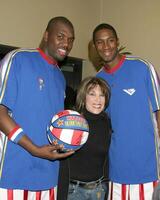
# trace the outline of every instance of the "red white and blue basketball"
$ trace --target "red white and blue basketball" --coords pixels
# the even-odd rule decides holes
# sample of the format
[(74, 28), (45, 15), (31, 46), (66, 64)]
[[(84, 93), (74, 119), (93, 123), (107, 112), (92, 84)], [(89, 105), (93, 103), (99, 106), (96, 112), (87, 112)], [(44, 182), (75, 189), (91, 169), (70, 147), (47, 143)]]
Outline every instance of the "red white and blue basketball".
[(73, 150), (77, 150), (81, 148), (86, 142), (88, 138), (89, 132), (89, 128), (88, 123), (84, 117), (79, 113), (77, 111), (69, 110), (63, 110), (52, 117), (51, 122), (47, 129), (47, 136), (50, 143), (51, 143), (56, 140), (57, 140), (58, 144), (63, 144), (64, 148), (64, 150), (68, 150), (72, 149)]

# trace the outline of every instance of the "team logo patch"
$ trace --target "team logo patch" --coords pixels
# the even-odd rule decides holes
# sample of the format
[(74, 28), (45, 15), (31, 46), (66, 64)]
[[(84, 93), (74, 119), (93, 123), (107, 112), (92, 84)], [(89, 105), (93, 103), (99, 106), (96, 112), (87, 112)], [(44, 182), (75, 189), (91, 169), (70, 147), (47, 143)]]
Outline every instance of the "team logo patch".
[(41, 91), (44, 87), (44, 81), (40, 76), (38, 79), (39, 87), (39, 88)]
[(133, 88), (129, 88), (131, 89), (123, 89), (123, 91), (131, 96), (132, 95), (137, 91)]

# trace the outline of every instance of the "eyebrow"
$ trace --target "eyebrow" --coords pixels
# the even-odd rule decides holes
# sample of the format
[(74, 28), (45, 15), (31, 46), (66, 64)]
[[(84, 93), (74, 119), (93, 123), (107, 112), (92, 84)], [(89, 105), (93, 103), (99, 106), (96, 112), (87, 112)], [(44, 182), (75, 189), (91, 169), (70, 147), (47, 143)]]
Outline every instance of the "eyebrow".
[[(66, 36), (65, 31), (61, 31), (57, 33), (57, 35), (60, 34), (64, 36)], [(75, 36), (71, 36), (73, 37), (68, 37), (73, 40), (75, 39)]]

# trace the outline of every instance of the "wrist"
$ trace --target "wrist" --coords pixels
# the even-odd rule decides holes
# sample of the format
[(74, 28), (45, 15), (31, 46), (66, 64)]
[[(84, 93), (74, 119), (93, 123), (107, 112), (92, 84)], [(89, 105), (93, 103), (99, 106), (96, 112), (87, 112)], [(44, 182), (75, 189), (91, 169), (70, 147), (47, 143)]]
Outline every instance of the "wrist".
[(8, 135), (8, 139), (15, 143), (18, 143), (20, 139), (21, 139), (24, 134), (25, 136), (23, 129), (18, 125), (16, 126), (12, 129)]
[(39, 146), (38, 146), (32, 142), (30, 138), (26, 135), (26, 134), (21, 137), (21, 138), (18, 142), (18, 144), (26, 150), (33, 156), (37, 156), (37, 155), (39, 151)]

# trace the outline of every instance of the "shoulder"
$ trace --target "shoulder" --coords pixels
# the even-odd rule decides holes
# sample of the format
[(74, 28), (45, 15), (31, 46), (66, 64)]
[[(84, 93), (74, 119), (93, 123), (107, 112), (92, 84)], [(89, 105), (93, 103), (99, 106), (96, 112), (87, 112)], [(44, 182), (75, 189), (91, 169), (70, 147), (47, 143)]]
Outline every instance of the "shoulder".
[(140, 57), (136, 56), (127, 55), (125, 59), (127, 61), (129, 62), (127, 63), (135, 63), (140, 66), (145, 66), (149, 68), (154, 66), (151, 64), (152, 63), (147, 60)]
[(28, 63), (26, 61), (31, 59), (32, 61), (32, 56), (28, 56), (29, 53), (30, 55), (34, 53), (34, 56), (33, 57), (35, 57), (35, 53), (38, 53), (38, 50), (36, 49), (16, 49), (11, 51), (7, 54), (6, 55), (1, 61), (0, 64), (0, 71), (1, 71), (0, 73), (3, 74), (7, 72), (16, 71), (14, 72), (19, 72), (19, 69), (23, 67), (24, 69), (25, 67), (25, 63)]
[(102, 119), (109, 122), (110, 120), (108, 115), (104, 110), (100, 115)]
[(19, 57), (28, 57), (36, 54), (37, 52), (38, 54), (38, 50), (36, 49), (24, 49), (20, 48), (22, 49), (17, 49), (16, 51), (12, 52), (10, 52), (11, 56), (16, 57), (16, 58)]
[(107, 131), (108, 129), (108, 131), (110, 134), (112, 129), (111, 124), (111, 120), (108, 115), (104, 110), (102, 113), (104, 123), (104, 127)]
[(138, 72), (139, 73), (145, 72), (143, 73), (147, 74), (145, 73), (149, 74), (147, 73), (155, 74), (156, 72), (156, 70), (152, 63), (147, 60), (140, 57), (134, 56), (129, 56), (131, 55), (127, 56), (126, 57), (126, 62), (127, 66), (130, 66), (133, 70)]
[(7, 62), (11, 62), (15, 59), (17, 59), (21, 57), (25, 57), (29, 55), (28, 54), (30, 55), (34, 53), (36, 53), (39, 51), (36, 49), (21, 49), (23, 48), (14, 50), (11, 51), (7, 54), (6, 55), (3, 59), (1, 63), (2, 63), (2, 64)]

